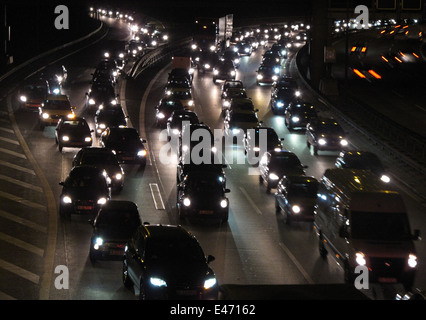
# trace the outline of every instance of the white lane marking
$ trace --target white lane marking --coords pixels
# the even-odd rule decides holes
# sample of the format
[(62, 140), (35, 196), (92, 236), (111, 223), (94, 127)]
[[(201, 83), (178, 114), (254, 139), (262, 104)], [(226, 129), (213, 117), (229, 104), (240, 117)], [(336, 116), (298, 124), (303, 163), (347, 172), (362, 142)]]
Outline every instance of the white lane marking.
[(0, 232), (0, 240), (3, 241), (7, 242), (15, 246), (35, 254), (41, 257), (43, 257), (44, 253), (44, 250), (33, 245), (29, 243), (11, 236)]
[(150, 183), (149, 185), (154, 203), (157, 210), (164, 210), (165, 208), (164, 202), (163, 202), (159, 188), (157, 184), (158, 183)]
[(0, 180), (8, 181), (9, 182), (20, 186), (26, 188), (34, 190), (34, 191), (43, 192), (43, 190), (41, 187), (35, 186), (29, 183), (9, 177), (4, 175), (0, 174)]
[(18, 145), (19, 145), (19, 142), (16, 140), (3, 137), (0, 137), (0, 140), (11, 144)]
[(0, 268), (1, 268), (10, 272), (13, 273), (18, 276), (26, 279), (36, 284), (39, 284), (40, 277), (37, 275), (24, 269), (1, 259), (0, 260)]
[(46, 206), (36, 203), (8, 193), (1, 191), (0, 192), (0, 197), (6, 198), (8, 199), (36, 209), (39, 209), (43, 211), (47, 211)]
[(45, 233), (47, 232), (47, 227), (38, 224), (32, 221), (19, 217), (15, 215), (2, 210), (0, 210), (0, 217), (21, 224), (25, 226), (33, 229), (40, 232)]
[(279, 241), (279, 245), (291, 260), (298, 269), (309, 284), (314, 284), (314, 282), (309, 275), (298, 261), (284, 243), (280, 242)]
[(30, 169), (20, 166), (1, 160), (0, 161), (0, 165), (8, 167), (14, 169), (34, 175), (36, 175), (34, 171), (35, 170)]
[(15, 156), (16, 157), (22, 158), (23, 159), (27, 159), (25, 155), (25, 154), (15, 152), (7, 149), (1, 148), (0, 147), (0, 152)]
[(252, 198), (251, 198), (247, 192), (243, 187), (239, 187), (239, 188), (250, 204), (259, 215), (262, 215), (262, 213), (261, 211), (254, 202)]

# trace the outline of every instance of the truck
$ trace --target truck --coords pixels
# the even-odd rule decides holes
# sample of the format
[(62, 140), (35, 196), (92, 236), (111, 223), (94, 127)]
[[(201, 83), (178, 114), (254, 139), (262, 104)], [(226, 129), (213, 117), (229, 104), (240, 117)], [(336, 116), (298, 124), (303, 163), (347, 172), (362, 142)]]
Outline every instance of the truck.
[(315, 216), (314, 227), (319, 240), (319, 253), (323, 258), (330, 251), (343, 269), (345, 283), (354, 283), (361, 269), (357, 266), (366, 267), (369, 283), (401, 284), (408, 289), (413, 285), (418, 262), (413, 241), (420, 239), (420, 230), (414, 230), (414, 234), (411, 233), (408, 215), (401, 195), (396, 191), (392, 189), (371, 172), (366, 170), (334, 168), (326, 170), (320, 181), (317, 198), (317, 215)]
[(205, 51), (209, 50), (215, 52), (217, 44), (217, 37), (218, 31), (217, 20), (216, 18), (202, 17), (197, 17), (193, 26), (192, 36), (193, 38), (191, 46), (192, 50)]

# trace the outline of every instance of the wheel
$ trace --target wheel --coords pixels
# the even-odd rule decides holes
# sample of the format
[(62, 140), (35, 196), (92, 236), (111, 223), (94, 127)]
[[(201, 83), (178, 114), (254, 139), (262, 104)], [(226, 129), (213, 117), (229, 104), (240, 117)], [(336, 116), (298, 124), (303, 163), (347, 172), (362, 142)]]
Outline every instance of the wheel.
[(270, 188), (269, 183), (266, 188), (266, 193), (269, 194), (270, 194), (271, 190), (271, 186)]
[(263, 182), (264, 181), (262, 176), (260, 174), (259, 177), (259, 183), (262, 184)]
[(97, 253), (93, 251), (93, 249), (91, 248), (89, 253), (89, 257), (92, 264), (96, 262), (97, 258)]
[(310, 148), (310, 144), (308, 140), (307, 141), (306, 143), (308, 148)]
[(128, 274), (128, 268), (126, 259), (123, 259), (122, 277), (122, 280), (125, 287), (130, 289), (132, 286), (132, 282)]
[(58, 146), (59, 153), (60, 152), (62, 152), (63, 147), (60, 143)]
[(314, 155), (318, 155), (318, 147), (314, 146), (313, 147), (313, 151)]
[(276, 213), (280, 213), (281, 211), (281, 206), (280, 208), (279, 203), (277, 199), (275, 197), (275, 207)]
[(62, 205), (60, 205), (59, 208), (59, 215), (63, 218), (70, 218), (71, 214), (70, 210), (66, 208)]

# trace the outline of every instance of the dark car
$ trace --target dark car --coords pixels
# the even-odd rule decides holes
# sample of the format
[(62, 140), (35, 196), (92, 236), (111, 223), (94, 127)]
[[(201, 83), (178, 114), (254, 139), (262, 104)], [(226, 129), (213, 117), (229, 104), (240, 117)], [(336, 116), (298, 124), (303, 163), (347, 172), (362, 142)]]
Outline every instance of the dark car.
[(197, 115), (195, 112), (188, 110), (175, 110), (171, 115), (167, 121), (167, 133), (169, 138), (175, 137), (177, 142), (180, 136), (182, 129), (182, 125), (185, 121), (191, 124), (195, 124), (200, 123)]
[(303, 101), (297, 100), (293, 100), (288, 106), (285, 110), (284, 114), (285, 124), (288, 129), (291, 130), (298, 128), (306, 129), (306, 125), (313, 120), (318, 118), (318, 115), (314, 106), (310, 103)]
[(138, 164), (142, 166), (146, 166), (147, 156), (147, 151), (144, 145), (145, 140), (141, 139), (136, 129), (132, 128), (126, 128), (112, 127), (106, 129), (101, 136), (101, 146), (112, 149), (116, 154), (119, 163), (128, 164)]
[(390, 182), (390, 178), (385, 167), (379, 157), (375, 154), (369, 151), (359, 150), (352, 150), (350, 151), (342, 151), (337, 158), (335, 164), (336, 168), (341, 168), (360, 169), (367, 170), (371, 171), (379, 177), (383, 182), (388, 183)]
[(282, 75), (284, 76), (280, 76), (273, 84), (271, 90), (273, 91), (282, 87), (290, 88), (294, 88), (296, 90), (300, 89), (298, 87), (297, 81), (292, 77), (287, 75)]
[(184, 177), (183, 181), (178, 184), (177, 189), (177, 208), (180, 218), (193, 217), (219, 219), (223, 222), (227, 222), (229, 213), (229, 201), (225, 194), (231, 191), (228, 189), (224, 188), (223, 177), (222, 175), (215, 172), (203, 172), (203, 175), (200, 175), (195, 172), (191, 172), (194, 174), (188, 174)]
[(42, 74), (49, 78), (56, 78), (57, 82), (62, 86), (64, 85), (66, 81), (68, 76), (68, 72), (65, 66), (63, 65), (57, 65), (53, 64), (48, 66), (44, 69), (42, 70)]
[(188, 69), (183, 68), (173, 68), (169, 74), (168, 75), (168, 81), (170, 81), (174, 79), (186, 79), (189, 83), (193, 84), (192, 83), (193, 78)]
[(185, 78), (171, 78), (167, 83), (165, 87), (165, 93), (169, 95), (169, 91), (173, 90), (174, 88), (178, 88), (191, 89), (191, 84), (189, 80)]
[(156, 225), (142, 224), (137, 230), (131, 239), (127, 243), (123, 259), (122, 277), (124, 285), (128, 288), (135, 288), (139, 293), (139, 298), (143, 300), (189, 299), (193, 300), (208, 299), (218, 299), (218, 286), (215, 274), (208, 264), (214, 260), (213, 256), (206, 257), (197, 239), (181, 226), (167, 225)]
[[(276, 132), (273, 128), (269, 127), (256, 127), (258, 128), (248, 129), (245, 136), (245, 151), (247, 155), (251, 155), (258, 156), (262, 149), (264, 152), (271, 151), (278, 151), (283, 149), (282, 142), (285, 138), (279, 138)], [(261, 141), (266, 144), (262, 146), (260, 145)]]
[(293, 175), (306, 175), (304, 170), (307, 166), (302, 165), (297, 155), (290, 151), (284, 150), (276, 151), (265, 152), (261, 159), (259, 163), (259, 183), (265, 183), (267, 193), (269, 193), (272, 188), (276, 188), (280, 179), (284, 176)]
[(209, 51), (201, 51), (197, 56), (195, 59), (195, 63), (199, 71), (203, 73), (207, 72), (211, 72), (216, 65), (218, 61), (218, 57), (217, 53)]
[(60, 196), (59, 213), (62, 217), (69, 217), (72, 213), (79, 214), (96, 213), (102, 205), (104, 205), (110, 198), (110, 188), (108, 187), (107, 180), (101, 169), (90, 166), (79, 166), (71, 169), (69, 174), (65, 181), (59, 183), (63, 188)]
[(261, 66), (274, 68), (273, 69), (275, 73), (275, 74), (279, 75), (281, 70), (280, 62), (279, 58), (278, 58), (271, 56), (267, 56), (263, 58), (261, 62)]
[(275, 195), (275, 207), (277, 213), (284, 211), (287, 225), (292, 221), (304, 221), (313, 222), (315, 217), (317, 206), (317, 202), (318, 182), (314, 177), (301, 175), (289, 176), (284, 177), (279, 181)]
[(111, 200), (104, 204), (100, 209), (92, 223), (93, 229), (90, 244), (89, 258), (93, 262), (100, 259), (105, 260), (122, 260), (125, 246), (133, 235), (142, 224), (137, 205), (134, 202), (122, 200)]
[(275, 43), (271, 46), (270, 51), (273, 53), (275, 53), (282, 58), (286, 59), (288, 56), (288, 51), (286, 45), (282, 43)]
[[(185, 124), (182, 127), (182, 131), (179, 139), (178, 152), (178, 156), (181, 161), (188, 162), (192, 160), (201, 161), (208, 156), (203, 152), (207, 152), (208, 155), (215, 150), (214, 142), (215, 142), (214, 134), (208, 125), (202, 123), (190, 124), (191, 123)], [(198, 145), (203, 148), (197, 153), (193, 152), (193, 148)], [(197, 155), (200, 156), (196, 159), (191, 159)]]
[(222, 55), (220, 57), (221, 61), (222, 59), (224, 60), (232, 62), (237, 69), (239, 68), (240, 64), (240, 57), (239, 53), (231, 49), (227, 49), (229, 50), (224, 51)]
[(177, 171), (176, 178), (177, 184), (181, 183), (185, 177), (189, 174), (193, 174), (195, 173), (201, 176), (206, 172), (209, 173), (214, 173), (218, 175), (219, 181), (223, 183), (224, 187), (226, 186), (226, 176), (224, 170), (228, 166), (222, 163), (222, 159), (218, 155), (216, 152), (211, 152), (210, 156), (206, 161), (198, 162), (191, 161), (191, 158), (187, 163), (180, 161), (177, 166)]
[(230, 89), (245, 89), (243, 82), (240, 80), (234, 80), (228, 79), (223, 82), (221, 90), (221, 98), (224, 98), (224, 96), (227, 90)]
[(216, 83), (217, 80), (235, 80), (236, 76), (236, 69), (234, 65), (231, 61), (227, 60), (219, 60), (215, 67), (214, 66), (213, 75), (213, 83), (217, 84)]
[(275, 72), (274, 67), (263, 66), (261, 65), (257, 71), (256, 81), (257, 85), (271, 85), (274, 81), (278, 80), (279, 75)]
[(22, 107), (24, 107), (32, 111), (38, 111), (40, 106), (50, 93), (49, 85), (46, 80), (38, 79), (31, 79), (26, 82), (19, 90), (17, 94)]
[(249, 110), (241, 110), (233, 112), (227, 112), (224, 122), (224, 131), (226, 138), (231, 136), (236, 137), (244, 137), (245, 133), (246, 133), (247, 129), (255, 128), (260, 126), (262, 122), (258, 118), (256, 112)]
[(100, 105), (113, 105), (117, 104), (117, 97), (114, 87), (111, 83), (105, 82), (102, 83), (93, 83), (90, 89), (86, 94), (86, 107), (91, 111), (96, 111)]
[(284, 114), (285, 110), (289, 106), (291, 102), (298, 98), (298, 93), (299, 91), (291, 87), (282, 87), (275, 89), (271, 94), (270, 105), (272, 110), (274, 114)]
[(91, 133), (93, 132), (88, 125), (85, 119), (81, 117), (77, 117), (73, 119), (69, 119), (63, 118), (59, 119), (55, 132), (55, 141), (58, 146), (60, 153), (64, 147), (76, 148), (80, 148), (92, 145), (92, 140)]
[(101, 76), (99, 75), (109, 74), (112, 79), (113, 82), (115, 83), (117, 80), (120, 72), (116, 62), (114, 59), (105, 59), (101, 61), (100, 61), (96, 67), (95, 73), (93, 75), (94, 78)]
[(95, 131), (97, 136), (100, 136), (106, 128), (113, 127), (123, 127), (121, 128), (127, 127), (127, 117), (124, 113), (124, 111), (121, 105), (108, 105), (110, 106), (104, 105), (106, 106), (100, 106), (96, 113), (94, 118), (95, 124)]
[(72, 167), (81, 166), (92, 166), (100, 169), (105, 171), (110, 181), (108, 181), (114, 192), (115, 191), (122, 191), (124, 184), (124, 171), (119, 163), (115, 154), (112, 150), (108, 148), (96, 147), (85, 147), (80, 149), (78, 153), (74, 157), (72, 163)]
[(251, 98), (243, 97), (239, 97), (237, 98), (232, 98), (229, 102), (228, 108), (224, 110), (228, 112), (229, 113), (242, 111), (246, 111), (257, 112), (260, 110), (256, 108), (255, 108), (254, 104)]
[(236, 98), (239, 99), (247, 99), (248, 97), (245, 89), (243, 88), (228, 88), (224, 93), (222, 96), (222, 110), (227, 109), (230, 107), (231, 101), (232, 100)]
[(251, 56), (253, 49), (251, 43), (246, 41), (241, 41), (237, 42), (234, 48), (235, 51), (239, 53), (240, 57), (242, 55), (246, 55)]
[(307, 144), (308, 148), (313, 147), (314, 155), (318, 155), (318, 151), (341, 151), (348, 147), (348, 141), (346, 138), (346, 133), (336, 120), (332, 118), (323, 118), (319, 119), (314, 119), (306, 125), (306, 132)]
[(157, 127), (161, 126), (163, 127), (166, 125), (167, 121), (175, 110), (184, 110), (183, 104), (182, 103), (179, 99), (175, 98), (171, 98), (165, 97), (167, 98), (162, 98), (159, 103), (156, 107), (156, 125)]

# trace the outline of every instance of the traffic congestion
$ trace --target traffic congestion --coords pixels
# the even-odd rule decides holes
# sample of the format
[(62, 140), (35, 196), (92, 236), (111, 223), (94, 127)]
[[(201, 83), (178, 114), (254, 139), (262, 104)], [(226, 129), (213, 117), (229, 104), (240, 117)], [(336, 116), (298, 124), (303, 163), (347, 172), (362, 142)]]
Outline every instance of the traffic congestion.
[[(60, 59), (27, 78), (14, 91), (12, 104), (30, 150), (39, 145), (36, 156), (54, 194), (59, 236), (54, 235), (58, 247), (55, 262), (69, 267), (71, 288), (65, 295), (67, 299), (163, 299), (216, 300), (231, 297), (243, 299), (251, 294), (257, 299), (268, 296), (268, 285), (342, 285), (343, 290), (325, 287), (323, 297), (336, 297), (349, 287), (353, 296), (362, 299), (394, 299), (422, 288), (426, 281), (422, 270), (421, 229), (423, 204), (411, 195), (386, 158), (345, 119), (328, 108), (306, 84), (298, 70), (297, 55), (307, 43), (311, 27), (304, 21), (287, 21), (232, 27), (232, 15), (216, 18), (194, 17), (191, 37), (178, 37), (161, 22), (154, 19), (139, 21), (129, 13), (90, 6), (88, 12), (113, 30), (91, 52)], [(149, 67), (140, 67), (145, 56), (162, 56)], [(63, 294), (51, 284), (49, 291), (52, 299), (63, 299)], [(356, 286), (359, 276), (367, 276), (367, 287)]]

